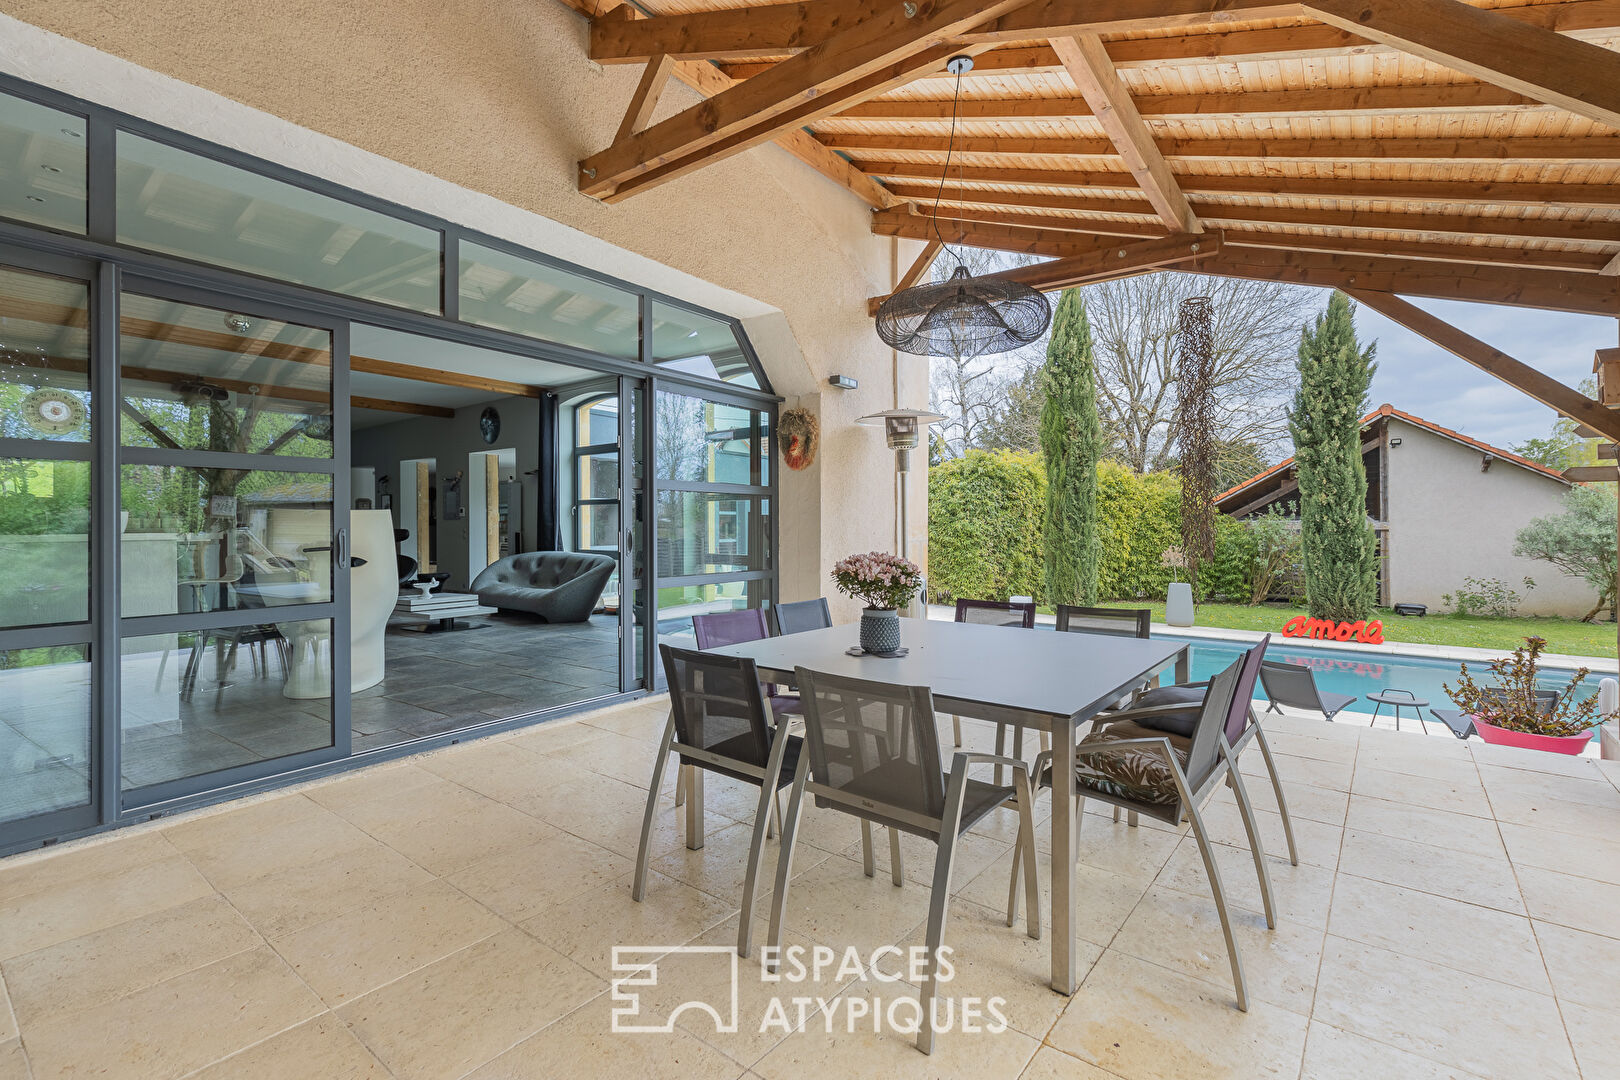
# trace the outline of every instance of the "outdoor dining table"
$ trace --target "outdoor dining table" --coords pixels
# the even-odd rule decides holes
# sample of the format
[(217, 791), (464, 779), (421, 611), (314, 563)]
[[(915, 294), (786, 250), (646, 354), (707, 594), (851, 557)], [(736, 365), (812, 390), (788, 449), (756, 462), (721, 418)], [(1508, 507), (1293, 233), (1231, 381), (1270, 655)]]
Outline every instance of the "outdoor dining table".
[[(936, 711), (993, 722), (1015, 723), (1051, 732), (1055, 761), (1073, 761), (1080, 727), (1136, 687), (1173, 667), (1177, 683), (1189, 681), (1189, 646), (1182, 642), (925, 620), (902, 620), (902, 643), (909, 653), (895, 658), (847, 654), (858, 641), (857, 625), (842, 625), (709, 650), (720, 655), (753, 658), (763, 679), (790, 682), (796, 666), (843, 676), (931, 688)], [(1075, 782), (1073, 768), (1053, 769), (1051, 986), (1060, 993), (1073, 994), (1077, 984), (1075, 941), (1078, 907), (1076, 872), (1078, 825), (1074, 812)]]

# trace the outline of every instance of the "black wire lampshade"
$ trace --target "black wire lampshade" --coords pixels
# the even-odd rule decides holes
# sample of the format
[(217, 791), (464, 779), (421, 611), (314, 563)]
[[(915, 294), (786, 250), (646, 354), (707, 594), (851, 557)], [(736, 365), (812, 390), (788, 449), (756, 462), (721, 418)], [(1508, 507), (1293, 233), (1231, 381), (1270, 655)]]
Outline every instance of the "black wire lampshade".
[(1051, 305), (1043, 294), (1024, 285), (992, 277), (974, 277), (960, 264), (947, 281), (911, 287), (896, 293), (882, 303), (876, 317), (876, 330), (881, 339), (893, 348), (911, 354), (961, 358), (1007, 352), (1039, 340), (1051, 321)]

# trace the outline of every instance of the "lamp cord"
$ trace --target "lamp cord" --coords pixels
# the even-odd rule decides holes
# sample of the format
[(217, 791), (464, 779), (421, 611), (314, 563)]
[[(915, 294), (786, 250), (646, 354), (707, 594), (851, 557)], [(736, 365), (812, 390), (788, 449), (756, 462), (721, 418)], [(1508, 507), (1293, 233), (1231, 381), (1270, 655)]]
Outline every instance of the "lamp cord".
[(932, 224), (936, 237), (942, 248), (956, 260), (959, 266), (963, 265), (961, 258), (944, 240), (938, 225), (938, 211), (954, 148), (954, 138), (957, 120), (962, 74), (959, 70), (956, 74), (955, 88), (953, 95), (951, 123), (946, 156), (933, 207)]

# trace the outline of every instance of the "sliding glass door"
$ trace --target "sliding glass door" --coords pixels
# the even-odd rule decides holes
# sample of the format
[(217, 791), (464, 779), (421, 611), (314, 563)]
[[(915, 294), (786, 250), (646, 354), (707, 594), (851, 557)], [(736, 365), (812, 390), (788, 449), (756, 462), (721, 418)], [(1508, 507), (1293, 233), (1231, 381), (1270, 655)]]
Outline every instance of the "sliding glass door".
[(350, 662), (347, 325), (246, 300), (170, 288), (158, 282), (126, 278), (119, 298), (118, 371), (119, 608), (118, 765), (123, 807), (146, 805), (348, 754)]

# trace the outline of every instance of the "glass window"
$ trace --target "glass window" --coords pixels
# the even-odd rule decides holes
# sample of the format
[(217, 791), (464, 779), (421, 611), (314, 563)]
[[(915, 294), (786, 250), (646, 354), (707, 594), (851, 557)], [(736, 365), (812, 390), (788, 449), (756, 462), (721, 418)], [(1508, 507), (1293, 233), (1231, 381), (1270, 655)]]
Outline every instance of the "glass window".
[(29, 272), (0, 270), (0, 437), (58, 442), (89, 442), (90, 435), (88, 286), (83, 283)]
[(332, 456), (331, 336), (328, 331), (250, 315), (126, 293), (122, 300), (120, 346), (122, 410), (121, 431), (124, 445), (171, 449), (193, 449), (328, 458)]
[(86, 461), (41, 460), (22, 458), (0, 458), (0, 627), (22, 627), (87, 621), (89, 617), (90, 571), (90, 463)]
[(598, 399), (580, 406), (577, 413), (576, 436), (576, 445), (582, 446), (617, 444), (619, 440), (619, 408), (617, 396), (611, 396)]
[(659, 393), (655, 453), (655, 466), (658, 478), (692, 483), (767, 484), (766, 446), (766, 412), (669, 393)]
[(579, 498), (586, 500), (617, 500), (619, 480), (618, 451), (577, 455), (579, 466), (577, 481), (579, 485)]
[(273, 607), (331, 601), (332, 479), (328, 474), (195, 468), (165, 465), (129, 464), (121, 466), (121, 500), (127, 520), (121, 539), (121, 595), (123, 616)]
[(759, 518), (762, 501), (759, 497), (706, 492), (664, 491), (657, 496), (657, 573), (660, 578), (680, 577), (765, 569), (764, 532)]
[(330, 620), (309, 620), (126, 638), (121, 642), (120, 715), (122, 788), (134, 789), (333, 746)]
[(90, 646), (78, 645), (0, 651), (0, 821), (13, 821), (89, 803), (90, 795), (91, 687)]
[(652, 305), (652, 354), (656, 362), (687, 373), (758, 389), (760, 383), (746, 354), (741, 347), (730, 322), (656, 301)]
[(86, 167), (86, 119), (7, 95), (0, 95), (0, 216), (63, 231), (83, 234), (87, 228)]
[(117, 137), (116, 216), (119, 242), (337, 293), (432, 313), (441, 311), (442, 236), (437, 231), (122, 131)]
[(639, 298), (634, 293), (585, 277), (469, 242), (462, 242), (460, 266), (460, 312), (465, 321), (625, 359), (638, 359), (640, 351)]

